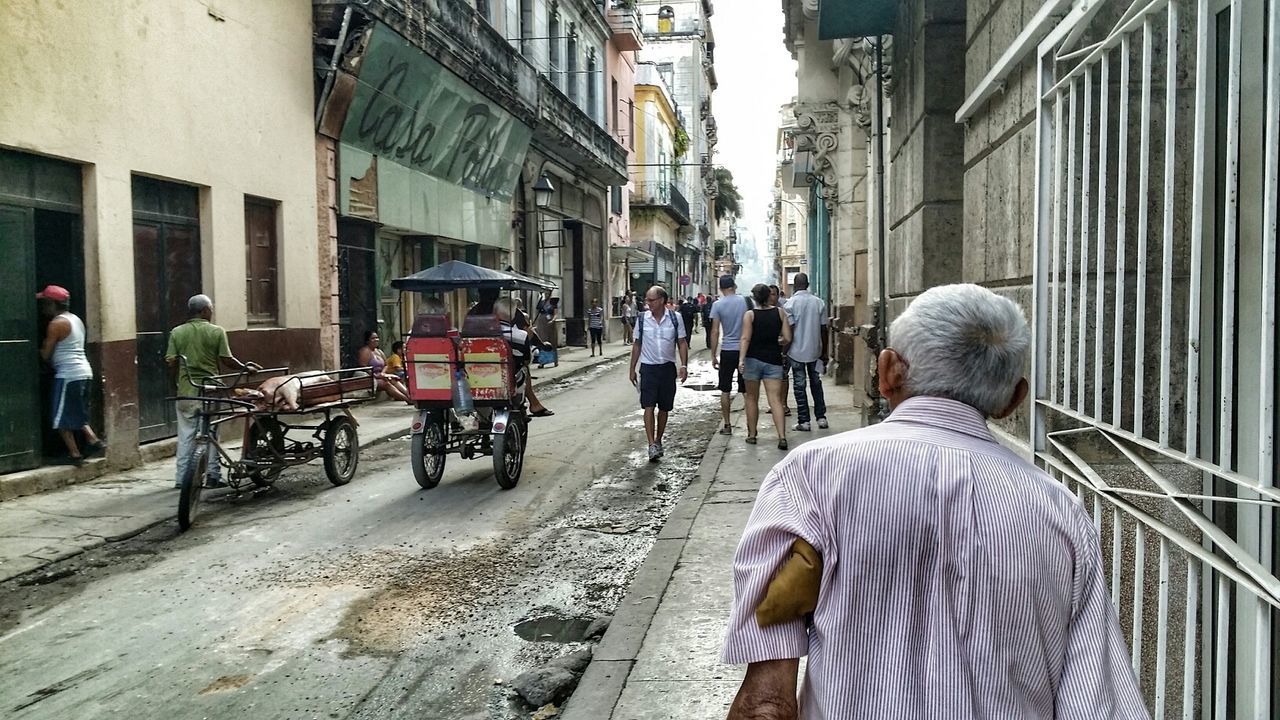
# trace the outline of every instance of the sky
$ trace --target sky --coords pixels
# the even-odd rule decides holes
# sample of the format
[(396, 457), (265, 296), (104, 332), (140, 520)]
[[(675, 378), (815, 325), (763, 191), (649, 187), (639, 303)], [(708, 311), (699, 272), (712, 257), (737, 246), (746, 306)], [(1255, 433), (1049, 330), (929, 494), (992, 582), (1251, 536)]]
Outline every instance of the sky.
[[(776, 136), (779, 106), (792, 100), (796, 92), (796, 64), (783, 44), (783, 16), (780, 0), (722, 0), (715, 4), (715, 13), (710, 19), (715, 37), (715, 70), (719, 85), (712, 97), (713, 111), (718, 127), (718, 140), (714, 162), (731, 170), (742, 197), (743, 222), (757, 243), (757, 255), (763, 259), (766, 254), (768, 205), (771, 201), (776, 167)], [(744, 268), (744, 280), (764, 281), (764, 277), (750, 279), (748, 269)]]

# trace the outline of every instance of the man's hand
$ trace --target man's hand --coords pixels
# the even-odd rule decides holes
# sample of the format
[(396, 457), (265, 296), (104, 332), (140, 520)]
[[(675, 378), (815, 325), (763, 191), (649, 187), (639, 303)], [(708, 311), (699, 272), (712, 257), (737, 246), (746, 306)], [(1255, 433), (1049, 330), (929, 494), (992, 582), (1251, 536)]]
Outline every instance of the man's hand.
[(752, 663), (748, 665), (746, 675), (729, 712), (727, 720), (799, 720), (796, 696), (796, 687), (799, 659), (793, 658)]
[(717, 356), (713, 353), (712, 358), (713, 369), (719, 369), (719, 360)]
[(679, 369), (679, 378), (682, 383), (686, 381), (687, 377), (687, 368), (682, 365)]
[(824, 367), (829, 364), (829, 356), (825, 353), (820, 356), (820, 359)]
[(249, 374), (254, 374), (262, 370), (261, 366), (255, 362), (250, 361), (250, 362), (245, 363), (245, 369)]
[(629, 378), (633, 386), (638, 385), (638, 381), (637, 370), (635, 366), (631, 366), (629, 372)]

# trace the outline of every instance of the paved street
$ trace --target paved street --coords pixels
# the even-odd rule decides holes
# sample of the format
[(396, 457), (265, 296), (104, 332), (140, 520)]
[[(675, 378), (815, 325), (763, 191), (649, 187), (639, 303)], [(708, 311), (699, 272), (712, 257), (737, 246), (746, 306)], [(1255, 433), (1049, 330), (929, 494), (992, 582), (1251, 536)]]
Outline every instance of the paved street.
[[(466, 461), (450, 455), (443, 482), (431, 492), (418, 489), (408, 468), (408, 441), (402, 436), (364, 450), (355, 482), (331, 488), (318, 464), (288, 471), (274, 490), (250, 497), (211, 496), (195, 528), (183, 535), (168, 521), (128, 540), (109, 543), (0, 587), (0, 709), (14, 718), (173, 717), (491, 718), (528, 717), (528, 709), (510, 699), (506, 682), (525, 669), (584, 645), (572, 642), (590, 619), (613, 614), (669, 513), (693, 477), (717, 418), (714, 393), (681, 390), (668, 434), (667, 457), (657, 466), (645, 462), (642, 422), (622, 359), (548, 385), (543, 394), (557, 415), (534, 422), (524, 477), (512, 492), (497, 488), (488, 458)], [(693, 363), (695, 372), (710, 373), (704, 351)]]

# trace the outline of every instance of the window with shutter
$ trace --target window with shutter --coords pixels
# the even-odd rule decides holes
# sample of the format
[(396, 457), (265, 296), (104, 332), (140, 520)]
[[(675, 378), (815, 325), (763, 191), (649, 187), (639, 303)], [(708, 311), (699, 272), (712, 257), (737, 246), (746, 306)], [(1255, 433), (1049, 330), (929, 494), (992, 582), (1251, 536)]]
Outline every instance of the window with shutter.
[(278, 325), (277, 214), (279, 205), (276, 201), (247, 197), (245, 201), (246, 281), (247, 317), (251, 325)]

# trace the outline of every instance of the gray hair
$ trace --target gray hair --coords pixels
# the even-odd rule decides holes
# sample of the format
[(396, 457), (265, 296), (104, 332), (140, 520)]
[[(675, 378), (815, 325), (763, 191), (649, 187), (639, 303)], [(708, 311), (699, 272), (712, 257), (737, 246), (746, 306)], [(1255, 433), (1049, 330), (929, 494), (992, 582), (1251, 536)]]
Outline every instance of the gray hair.
[(513, 309), (513, 303), (510, 298), (504, 297), (494, 301), (493, 306), (494, 313), (501, 321), (511, 322), (514, 314)]
[(1020, 378), (1030, 342), (1030, 334), (1022, 309), (1012, 301), (974, 284), (954, 284), (931, 288), (913, 300), (905, 312), (893, 322), (890, 329), (892, 346), (908, 363), (905, 388), (909, 396), (928, 396), (949, 398), (971, 406), (990, 418), (1008, 407)]
[(442, 315), (448, 314), (448, 310), (444, 302), (439, 297), (425, 297), (422, 301), (418, 309), (419, 314)]
[(211, 298), (203, 294), (198, 294), (189, 298), (187, 305), (188, 309), (188, 314), (193, 317), (202, 313), (207, 309), (211, 309), (213, 305)]

